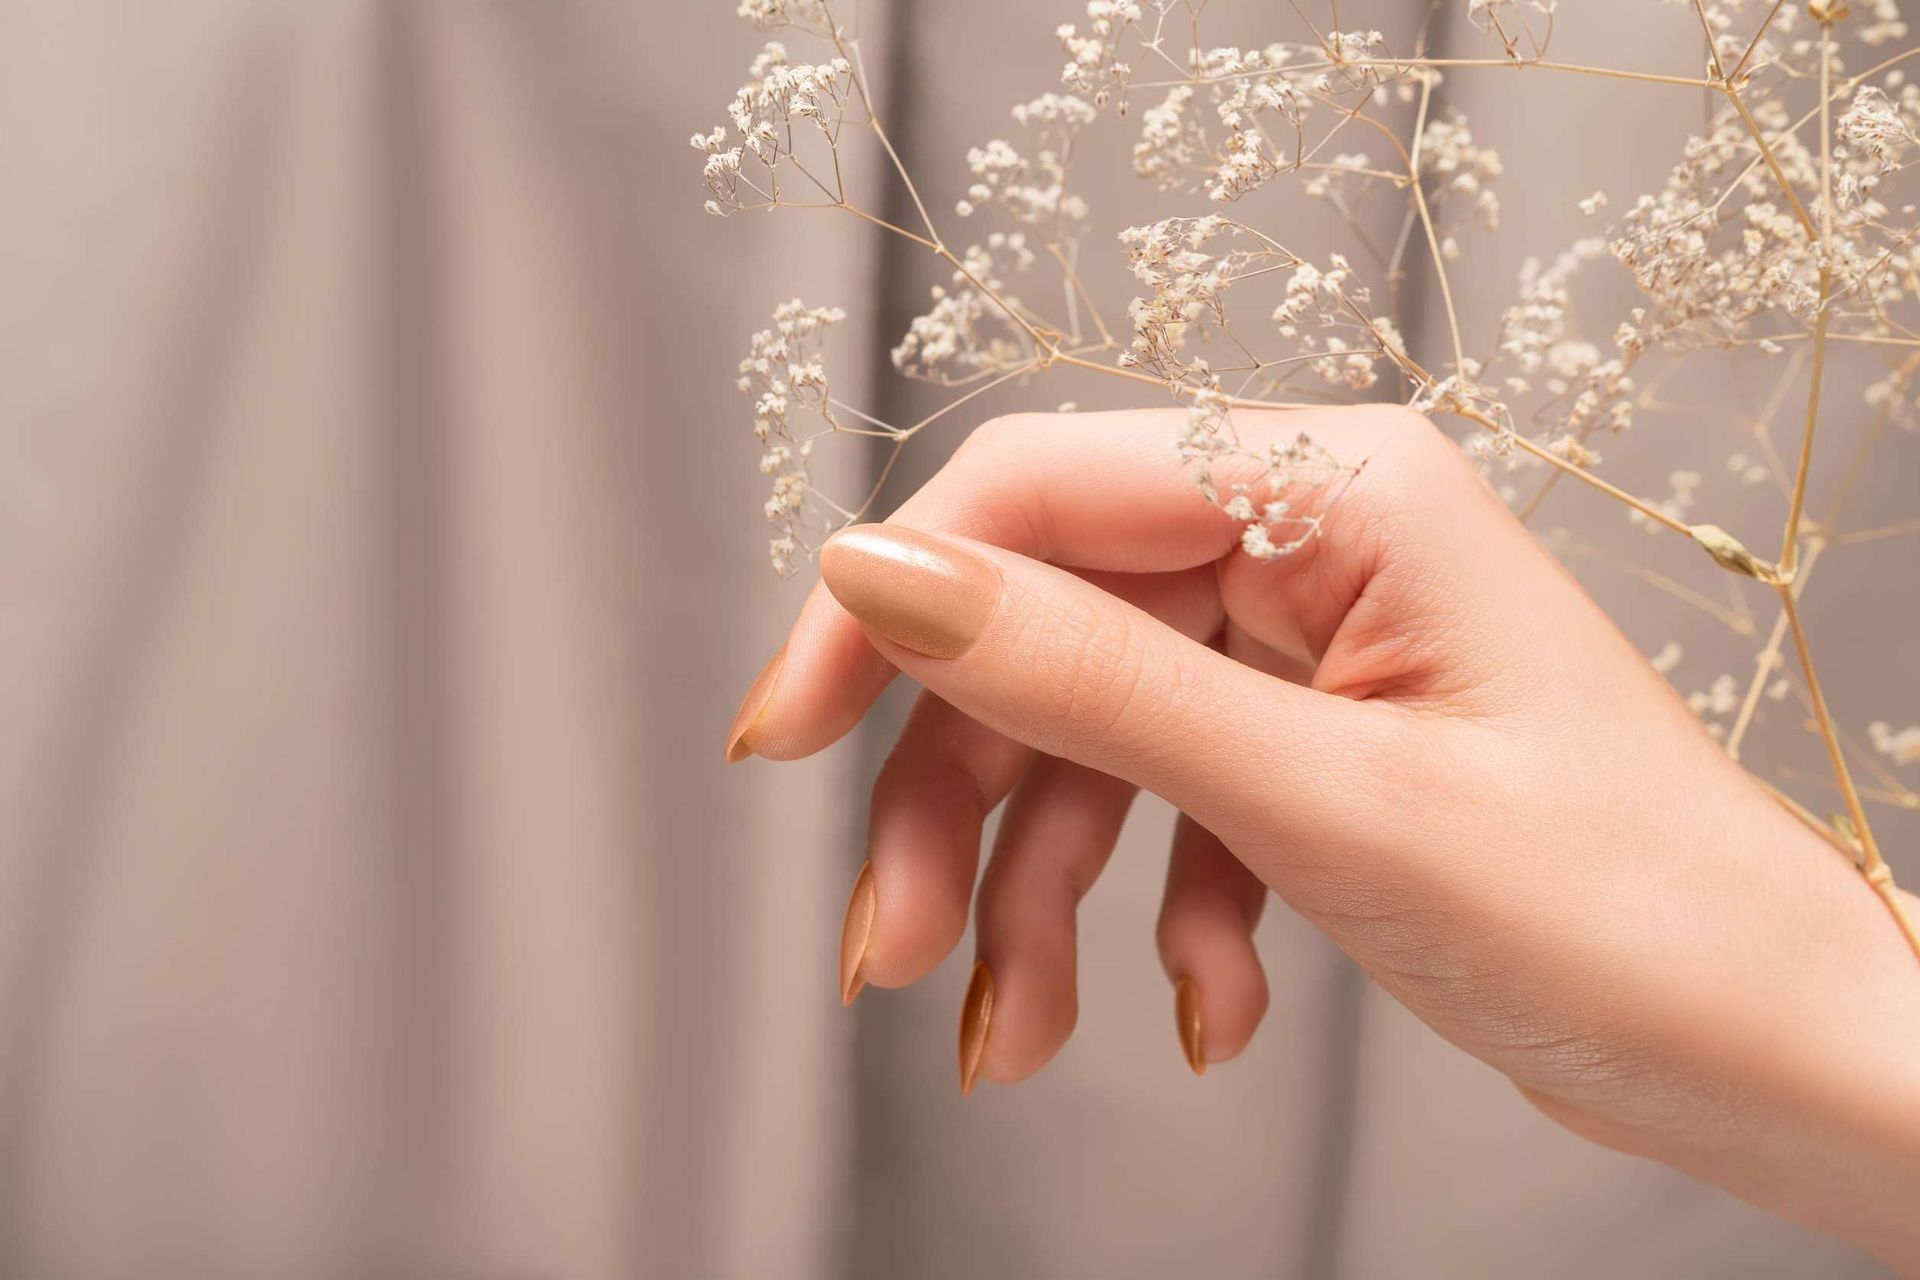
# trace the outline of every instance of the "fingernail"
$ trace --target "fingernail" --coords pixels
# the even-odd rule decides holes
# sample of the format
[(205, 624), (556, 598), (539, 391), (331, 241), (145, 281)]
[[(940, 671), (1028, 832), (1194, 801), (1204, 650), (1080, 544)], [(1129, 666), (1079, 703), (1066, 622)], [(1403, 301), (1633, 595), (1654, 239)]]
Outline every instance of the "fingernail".
[(1192, 1071), (1198, 1076), (1204, 1076), (1207, 1066), (1202, 1041), (1198, 988), (1190, 978), (1182, 977), (1176, 985), (1176, 1022), (1182, 1050)]
[(827, 543), (820, 555), (822, 577), (832, 594), (863, 626), (893, 642), (928, 657), (947, 659), (962, 656), (980, 638), (998, 604), (1002, 582), (997, 567), (982, 557), (943, 539), (914, 530), (888, 525), (863, 525), (839, 534)]
[(755, 752), (754, 732), (759, 726), (759, 718), (769, 704), (784, 662), (785, 650), (783, 645), (756, 677), (736, 713), (730, 729), (725, 752), (726, 763), (739, 763)]
[(872, 865), (865, 863), (854, 884), (843, 928), (840, 953), (840, 983), (843, 1007), (850, 1005), (865, 985), (861, 969), (876, 910), (876, 895)]
[(984, 960), (977, 960), (973, 968), (961, 1015), (959, 1041), (959, 1069), (963, 1096), (971, 1092), (988, 1036), (994, 999), (994, 983), (991, 971)]

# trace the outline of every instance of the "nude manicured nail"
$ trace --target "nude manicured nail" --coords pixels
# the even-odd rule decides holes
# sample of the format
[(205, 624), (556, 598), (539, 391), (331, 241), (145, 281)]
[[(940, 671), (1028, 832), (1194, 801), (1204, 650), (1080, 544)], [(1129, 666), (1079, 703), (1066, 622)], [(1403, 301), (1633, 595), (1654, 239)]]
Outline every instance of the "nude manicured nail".
[(822, 578), (834, 596), (863, 626), (893, 642), (930, 658), (949, 659), (964, 655), (982, 635), (998, 604), (1002, 582), (997, 568), (985, 558), (944, 539), (898, 526), (864, 525), (842, 533), (827, 543), (820, 556)]
[(975, 963), (961, 1013), (959, 1040), (959, 1069), (963, 1096), (971, 1092), (987, 1040), (994, 999), (994, 983), (991, 970), (983, 959)]
[(877, 902), (872, 865), (869, 861), (863, 867), (857, 878), (852, 891), (843, 928), (840, 953), (840, 983), (843, 1007), (850, 1005), (865, 985), (861, 969), (874, 919)]
[(759, 718), (769, 704), (784, 662), (785, 650), (784, 645), (766, 665), (754, 680), (734, 717), (727, 741), (725, 755), (727, 763), (737, 763), (755, 753), (754, 731), (759, 727)]
[(1182, 1050), (1192, 1071), (1198, 1076), (1204, 1076), (1207, 1064), (1203, 1048), (1198, 989), (1190, 978), (1182, 977), (1176, 985), (1176, 1024)]

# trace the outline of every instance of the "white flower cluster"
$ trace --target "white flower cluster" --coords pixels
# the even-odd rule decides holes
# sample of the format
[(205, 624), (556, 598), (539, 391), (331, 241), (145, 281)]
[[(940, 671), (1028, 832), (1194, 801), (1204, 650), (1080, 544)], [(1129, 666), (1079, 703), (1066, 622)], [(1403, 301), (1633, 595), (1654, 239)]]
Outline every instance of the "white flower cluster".
[(1866, 84), (1858, 89), (1848, 110), (1839, 117), (1837, 133), (1841, 142), (1874, 162), (1882, 175), (1901, 168), (1901, 156), (1905, 148), (1916, 141), (1905, 120), (1883, 88)]
[(741, 0), (735, 12), (761, 30), (795, 28), (823, 36), (833, 34), (834, 25), (826, 0)]
[(1409, 88), (1413, 73), (1410, 68), (1348, 65), (1355, 60), (1371, 64), (1383, 51), (1380, 32), (1353, 33), (1328, 37), (1338, 54), (1335, 68), (1329, 71), (1326, 47), (1275, 42), (1256, 50), (1227, 46), (1196, 51), (1192, 80), (1172, 85), (1160, 102), (1143, 113), (1141, 133), (1132, 150), (1135, 172), (1164, 191), (1200, 191), (1219, 203), (1236, 200), (1262, 187), (1278, 175), (1298, 168), (1319, 149), (1307, 132), (1316, 109), (1329, 109), (1330, 132), (1390, 81)]
[[(1177, 447), (1180, 460), (1190, 464), (1192, 479), (1203, 497), (1242, 525), (1240, 548), (1255, 559), (1271, 560), (1297, 551), (1323, 530), (1321, 511), (1302, 508), (1301, 502), (1335, 482), (1355, 474), (1356, 468), (1344, 464), (1302, 432), (1290, 440), (1274, 442), (1261, 452), (1243, 447), (1231, 423), (1232, 398), (1225, 394), (1205, 365), (1200, 363)], [(1230, 477), (1222, 481), (1216, 468), (1228, 460), (1235, 463)]]
[[(769, 206), (780, 202), (780, 165), (795, 156), (795, 127), (816, 131), (828, 147), (835, 146), (835, 135), (852, 89), (852, 68), (845, 58), (836, 58), (820, 65), (790, 63), (785, 45), (770, 41), (752, 63), (749, 82), (737, 91), (727, 110), (736, 136), (731, 142), (725, 126), (692, 137), (691, 145), (706, 157), (702, 172), (709, 194), (707, 212), (722, 216), (751, 205)], [(743, 163), (757, 162), (758, 179), (743, 172)]]
[[(913, 319), (906, 334), (890, 353), (895, 368), (904, 375), (946, 385), (960, 385), (978, 374), (1000, 372), (1026, 362), (1032, 353), (1022, 331), (1007, 310), (1022, 306), (1009, 287), (1008, 275), (1028, 271), (1036, 258), (1023, 232), (994, 232), (983, 245), (971, 245), (962, 257), (961, 268), (953, 273), (950, 286), (936, 285), (930, 290), (933, 302), (929, 311)], [(999, 302), (994, 302), (983, 290), (990, 290)]]
[(1488, 230), (1498, 227), (1499, 201), (1491, 182), (1504, 171), (1497, 152), (1476, 143), (1464, 113), (1451, 109), (1427, 123), (1420, 144), (1420, 172), (1431, 185), (1430, 201), (1436, 206), (1449, 199), (1467, 202)]
[(1126, 31), (1136, 28), (1143, 14), (1140, 5), (1132, 0), (1090, 0), (1086, 7), (1087, 29), (1083, 34), (1075, 24), (1062, 24), (1055, 33), (1069, 59), (1062, 72), (1061, 84), (1099, 107), (1104, 107), (1118, 94), (1124, 94), (1131, 79), (1132, 67), (1119, 56)]
[(1862, 6), (1864, 14), (1854, 37), (1869, 46), (1878, 46), (1906, 37), (1909, 33), (1909, 26), (1901, 17), (1898, 0), (1867, 0)]
[(1895, 362), (1883, 376), (1867, 386), (1864, 399), (1870, 407), (1886, 415), (1892, 423), (1910, 431), (1920, 427), (1920, 398), (1915, 395), (1916, 379), (1920, 377), (1920, 354)]
[(1383, 358), (1400, 365), (1405, 359), (1404, 343), (1391, 320), (1368, 313), (1369, 291), (1355, 280), (1352, 265), (1340, 254), (1330, 255), (1325, 271), (1305, 261), (1296, 265), (1285, 286), (1285, 297), (1271, 316), (1279, 334), (1306, 358), (1307, 367), (1329, 385), (1360, 391), (1372, 388), (1377, 380), (1376, 362)]
[(1875, 750), (1901, 765), (1920, 763), (1920, 724), (1896, 730), (1888, 722), (1876, 721), (1868, 725), (1869, 739)]
[(1173, 384), (1183, 380), (1192, 367), (1182, 354), (1190, 332), (1197, 324), (1225, 322), (1223, 292), (1253, 256), (1242, 250), (1216, 256), (1204, 248), (1216, 236), (1236, 230), (1238, 225), (1215, 214), (1201, 217), (1172, 218), (1123, 230), (1119, 237), (1134, 277), (1152, 290), (1147, 297), (1136, 297), (1128, 306), (1135, 333), (1131, 345), (1121, 356), (1122, 365), (1144, 368)]
[(1738, 711), (1743, 701), (1744, 691), (1738, 679), (1730, 673), (1720, 673), (1705, 690), (1696, 689), (1685, 695), (1688, 708), (1704, 720), (1707, 732), (1716, 739), (1724, 739), (1728, 731), (1725, 718)]
[[(1690, 139), (1684, 157), (1657, 195), (1644, 195), (1624, 217), (1610, 248), (1649, 301), (1654, 328), (1668, 345), (1725, 345), (1746, 336), (1757, 316), (1783, 317), (1792, 322), (1808, 321), (1818, 306), (1816, 245), (1785, 200), (1767, 166), (1752, 164), (1752, 139), (1739, 115), (1729, 108), (1717, 113), (1709, 136)], [(1785, 106), (1776, 99), (1763, 99), (1751, 108), (1761, 128), (1773, 133), (1772, 154), (1797, 190), (1818, 191), (1817, 161), (1789, 130)], [(1747, 198), (1730, 201), (1729, 192)]]
[(1367, 185), (1380, 181), (1384, 171), (1375, 167), (1373, 159), (1366, 151), (1336, 153), (1320, 163), (1301, 187), (1307, 196), (1327, 200), (1344, 214), (1349, 214)]
[(1599, 460), (1588, 441), (1595, 432), (1618, 434), (1632, 425), (1637, 399), (1636, 385), (1629, 372), (1644, 343), (1631, 323), (1615, 332), (1611, 352), (1574, 335), (1571, 324), (1574, 308), (1571, 283), (1588, 265), (1607, 257), (1607, 242), (1597, 237), (1578, 241), (1544, 269), (1535, 258), (1522, 265), (1520, 301), (1505, 313), (1500, 332), (1498, 354), (1516, 367), (1501, 383), (1508, 396), (1522, 396), (1539, 389), (1547, 401), (1533, 417), (1553, 453), (1588, 468)]
[[(1212, 114), (1223, 132), (1223, 141), (1208, 158), (1212, 169), (1204, 175), (1203, 188), (1210, 199), (1225, 203), (1255, 190), (1290, 164), (1285, 145), (1273, 136), (1278, 131), (1291, 137), (1293, 158), (1297, 160), (1305, 151), (1303, 132), (1308, 101), (1288, 79), (1287, 63), (1297, 55), (1297, 47), (1278, 45), (1245, 53), (1229, 46), (1207, 52), (1198, 73), (1209, 82)], [(1135, 170), (1142, 170), (1142, 150), (1151, 140), (1145, 130), (1135, 152)]]
[(1044, 146), (1029, 159), (1002, 138), (968, 150), (966, 158), (972, 180), (965, 199), (958, 203), (957, 212), (965, 218), (988, 204), (1003, 209), (1024, 224), (1055, 228), (1084, 222), (1088, 215), (1086, 201), (1066, 188), (1067, 170), (1062, 151)]
[[(1676, 520), (1685, 521), (1693, 508), (1703, 477), (1696, 471), (1682, 469), (1671, 472), (1668, 478), (1669, 494), (1653, 504), (1662, 513)], [(1651, 534), (1659, 532), (1659, 527), (1653, 520), (1637, 509), (1630, 509), (1626, 513), (1629, 521)]]
[[(1878, 198), (1882, 182), (1906, 166), (1913, 147), (1920, 144), (1914, 125), (1920, 118), (1920, 89), (1895, 72), (1887, 78), (1887, 85), (1862, 85), (1836, 123), (1834, 157), (1837, 168), (1835, 180), (1837, 206), (1851, 229), (1888, 218), (1890, 211)], [(1897, 100), (1886, 91), (1889, 86), (1895, 89)]]
[(810, 492), (809, 461), (812, 449), (811, 437), (796, 437), (790, 418), (796, 410), (820, 417), (828, 431), (836, 426), (821, 350), (826, 332), (845, 317), (841, 309), (809, 307), (796, 298), (775, 308), (772, 326), (751, 336), (749, 355), (740, 362), (737, 387), (754, 400), (754, 435), (763, 447), (759, 470), (772, 481), (763, 513), (778, 531), (769, 548), (773, 568), (783, 576), (792, 571), (796, 554), (802, 549), (806, 502)]

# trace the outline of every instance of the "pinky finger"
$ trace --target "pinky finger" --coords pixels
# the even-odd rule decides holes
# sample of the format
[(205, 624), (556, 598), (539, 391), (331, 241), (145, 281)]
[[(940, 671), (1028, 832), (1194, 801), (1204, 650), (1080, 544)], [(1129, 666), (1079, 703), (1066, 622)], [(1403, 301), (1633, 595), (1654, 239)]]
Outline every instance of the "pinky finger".
[(1213, 835), (1183, 813), (1176, 826), (1157, 936), (1163, 967), (1175, 986), (1176, 1024), (1183, 1053), (1195, 1074), (1204, 1074), (1208, 1064), (1233, 1058), (1245, 1048), (1269, 1005), (1269, 986), (1252, 938), (1269, 889)]

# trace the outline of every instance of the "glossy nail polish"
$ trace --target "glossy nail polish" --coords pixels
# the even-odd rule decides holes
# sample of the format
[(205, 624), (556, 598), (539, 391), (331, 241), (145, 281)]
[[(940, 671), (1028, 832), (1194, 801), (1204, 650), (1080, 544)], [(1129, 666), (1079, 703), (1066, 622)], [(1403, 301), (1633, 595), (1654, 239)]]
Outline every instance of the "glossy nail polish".
[(872, 864), (864, 864), (854, 884), (846, 915), (840, 949), (840, 985), (843, 1007), (850, 1005), (865, 985), (861, 969), (873, 923), (877, 902)]
[(988, 1036), (994, 999), (994, 983), (991, 970), (984, 960), (977, 960), (973, 969), (961, 1014), (959, 1038), (959, 1065), (962, 1095), (971, 1093)]
[(998, 605), (1002, 583), (998, 569), (982, 556), (951, 541), (904, 527), (875, 524), (848, 529), (827, 543), (820, 556), (822, 578), (837, 601), (869, 631), (924, 656), (942, 659), (962, 657), (980, 637)]
[(1207, 1066), (1202, 1039), (1198, 988), (1190, 978), (1182, 977), (1176, 985), (1175, 1007), (1177, 1028), (1182, 1050), (1191, 1069), (1198, 1076), (1204, 1076)]
[(784, 646), (769, 661), (754, 680), (735, 715), (727, 740), (725, 755), (727, 763), (738, 763), (754, 753), (754, 732), (759, 723), (759, 718), (769, 704), (784, 662), (785, 650)]

